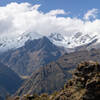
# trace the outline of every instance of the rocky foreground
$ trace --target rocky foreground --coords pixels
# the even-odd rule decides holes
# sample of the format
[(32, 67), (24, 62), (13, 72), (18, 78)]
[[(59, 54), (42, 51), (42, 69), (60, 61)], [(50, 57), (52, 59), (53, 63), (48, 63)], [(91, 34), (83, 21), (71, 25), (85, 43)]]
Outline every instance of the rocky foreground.
[(96, 62), (88, 61), (90, 62), (84, 62), (79, 64), (73, 75), (73, 77), (65, 86), (64, 90), (62, 90), (58, 93), (54, 99), (55, 100), (100, 100), (100, 65)]
[(10, 100), (100, 100), (100, 64), (96, 63), (98, 62), (89, 61), (88, 62), (84, 62), (80, 63), (74, 72), (73, 75), (72, 79), (68, 81), (69, 82), (65, 84), (63, 89), (61, 89), (61, 90), (50, 95), (44, 94), (42, 94), (39, 96), (35, 94), (33, 95), (28, 95), (28, 94), (22, 97), (16, 97), (7, 99)]

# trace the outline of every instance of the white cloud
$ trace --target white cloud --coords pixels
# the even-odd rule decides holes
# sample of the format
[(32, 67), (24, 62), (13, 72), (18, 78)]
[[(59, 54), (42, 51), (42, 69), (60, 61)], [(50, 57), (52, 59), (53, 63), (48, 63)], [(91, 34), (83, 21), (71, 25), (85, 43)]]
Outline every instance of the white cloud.
[(38, 10), (41, 5), (35, 5), (31, 8), (34, 10)]
[[(86, 32), (92, 33), (97, 32), (95, 33), (100, 33), (100, 27), (99, 29), (100, 24), (100, 20), (98, 19), (97, 21), (96, 19), (93, 21), (92, 22), (88, 20), (89, 21), (85, 21), (77, 18), (63, 17), (57, 17), (58, 14), (66, 14), (68, 13), (61, 9), (53, 10), (52, 10), (46, 13), (43, 12), (38, 10), (38, 9), (40, 6), (41, 5), (36, 5), (32, 6), (31, 4), (27, 3), (20, 3), (22, 4), (15, 3), (11, 3), (6, 6), (2, 7), (0, 7), (0, 35), (4, 35), (4, 34), (8, 36), (14, 35), (15, 36), (22, 33), (26, 31), (32, 31), (34, 34), (37, 33), (44, 35), (47, 35), (54, 32), (61, 33), (65, 35), (69, 36), (76, 32), (81, 32), (88, 33)], [(91, 15), (94, 19), (95, 17), (94, 13), (95, 15), (97, 11), (98, 10), (93, 10), (92, 13), (90, 10), (89, 14), (85, 14), (85, 18), (88, 19)]]
[(48, 14), (47, 12), (47, 15), (52, 15), (53, 16), (61, 14), (65, 14), (67, 13), (63, 10), (59, 9), (55, 10), (51, 10)]
[(90, 10), (84, 15), (84, 19), (87, 20), (91, 19), (89, 18), (94, 18), (95, 19), (97, 15), (98, 11), (99, 10), (94, 8)]

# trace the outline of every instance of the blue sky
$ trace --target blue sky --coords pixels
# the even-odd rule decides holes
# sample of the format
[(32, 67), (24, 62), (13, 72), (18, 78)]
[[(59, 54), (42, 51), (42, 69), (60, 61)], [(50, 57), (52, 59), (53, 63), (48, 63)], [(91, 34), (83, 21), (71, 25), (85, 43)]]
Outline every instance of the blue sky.
[(40, 10), (44, 11), (42, 12), (47, 12), (53, 9), (63, 9), (67, 12), (70, 11), (71, 12), (70, 16), (75, 17), (75, 16), (80, 17), (89, 10), (93, 8), (100, 9), (100, 0), (0, 0), (0, 6), (2, 6), (6, 5), (11, 2), (18, 2), (19, 3), (24, 2), (28, 2), (32, 4), (41, 4), (42, 6), (41, 5)]

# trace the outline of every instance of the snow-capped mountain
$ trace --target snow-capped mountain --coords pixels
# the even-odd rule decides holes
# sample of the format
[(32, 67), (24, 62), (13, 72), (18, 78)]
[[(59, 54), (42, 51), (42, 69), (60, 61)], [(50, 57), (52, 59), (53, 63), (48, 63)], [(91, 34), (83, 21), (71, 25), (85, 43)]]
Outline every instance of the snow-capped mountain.
[(16, 36), (12, 36), (8, 37), (10, 36), (6, 36), (4, 35), (0, 36), (0, 51), (4, 51), (12, 49), (14, 49), (24, 46), (25, 42), (29, 40), (32, 40), (37, 39), (42, 37), (42, 35), (35, 33), (35, 34), (32, 32), (25, 32), (21, 34), (19, 34)]
[[(50, 41), (56, 45), (59, 46), (65, 47), (67, 49), (71, 48), (72, 49), (79, 46), (86, 45), (92, 43), (96, 44), (100, 43), (100, 36), (97, 34), (90, 34), (92, 35), (88, 34), (83, 34), (82, 32), (78, 32), (76, 33), (72, 36), (68, 37), (70, 36), (66, 36), (59, 33), (52, 33), (48, 36), (47, 36)], [(29, 32), (25, 32), (21, 34), (19, 34), (15, 37), (16, 36), (9, 36), (11, 37), (5, 36), (0, 36), (0, 51), (5, 51), (10, 49), (14, 49), (24, 46), (25, 42), (29, 40), (39, 39), (40, 38), (44, 36), (42, 35), (37, 33)]]
[(89, 36), (91, 35), (87, 34), (84, 34), (80, 32), (75, 33), (73, 36), (71, 36), (69, 37), (61, 35), (62, 34), (56, 33), (52, 33), (48, 38), (55, 44), (59, 46), (62, 46), (66, 48), (73, 48), (84, 45), (88, 44), (94, 41), (97, 43), (99, 43), (100, 38), (99, 37), (97, 34)]

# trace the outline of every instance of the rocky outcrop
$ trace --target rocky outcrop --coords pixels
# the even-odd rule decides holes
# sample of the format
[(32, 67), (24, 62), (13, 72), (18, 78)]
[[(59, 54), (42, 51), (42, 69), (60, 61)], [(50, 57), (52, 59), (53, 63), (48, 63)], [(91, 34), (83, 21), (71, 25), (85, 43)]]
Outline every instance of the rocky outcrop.
[(79, 64), (73, 75), (73, 77), (65, 86), (64, 90), (63, 90), (56, 96), (54, 100), (99, 100), (100, 98), (100, 65), (96, 62), (91, 61), (87, 62), (83, 62)]

